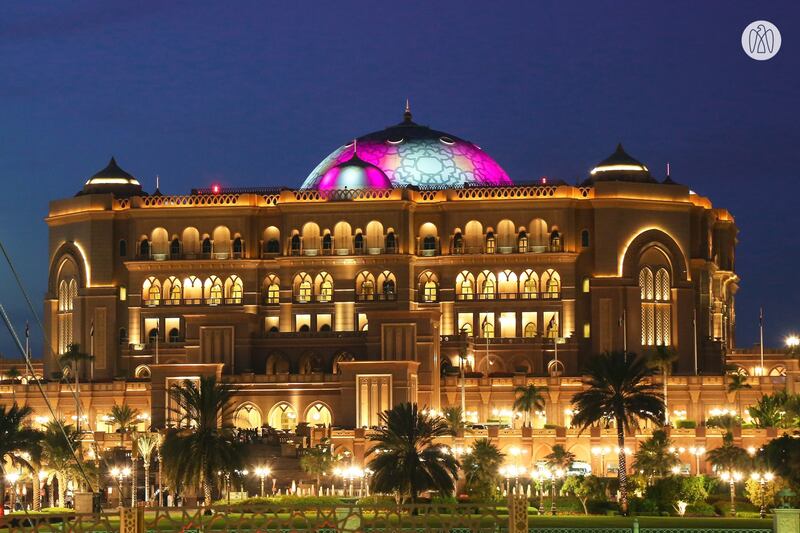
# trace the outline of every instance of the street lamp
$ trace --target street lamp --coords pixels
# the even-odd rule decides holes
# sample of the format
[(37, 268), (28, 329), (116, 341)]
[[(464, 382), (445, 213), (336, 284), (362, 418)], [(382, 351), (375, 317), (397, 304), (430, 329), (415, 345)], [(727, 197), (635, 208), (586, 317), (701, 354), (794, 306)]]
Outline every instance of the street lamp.
[(695, 457), (695, 461), (696, 475), (700, 475), (700, 457), (705, 454), (706, 451), (705, 447), (700, 447), (690, 446), (689, 449), (689, 453)]
[(605, 458), (604, 460), (606, 454), (610, 453), (610, 448), (606, 446), (602, 447), (600, 446), (593, 447), (591, 451), (593, 455), (601, 457), (601, 476), (605, 477), (606, 473), (605, 468)]
[(767, 482), (771, 482), (774, 478), (774, 475), (770, 472), (752, 472), (751, 478), (759, 483), (759, 489), (760, 507), (759, 514), (762, 519), (766, 517), (765, 492), (765, 486)]
[(5, 476), (7, 481), (11, 484), (12, 491), (11, 494), (11, 511), (14, 511), (16, 500), (16, 484), (20, 478), (20, 474), (15, 472), (11, 472)]
[(260, 479), (260, 496), (264, 498), (265, 492), (265, 478), (270, 476), (271, 472), (271, 468), (264, 466), (255, 468), (255, 473)]
[(554, 517), (557, 513), (556, 501), (557, 493), (557, 488), (558, 480), (566, 474), (562, 469), (558, 468), (552, 472), (552, 483), (551, 481), (552, 489), (551, 513)]
[(42, 506), (42, 500), (45, 495), (46, 483), (49, 473), (45, 470), (40, 470), (38, 473), (38, 480), (36, 479), (33, 480), (34, 483), (39, 483), (39, 488), (38, 505), (40, 510)]
[(735, 501), (735, 483), (742, 479), (742, 474), (737, 471), (726, 471), (721, 473), (720, 478), (724, 481), (729, 482), (730, 492), (731, 516), (736, 516)]
[(121, 468), (117, 467), (113, 467), (110, 472), (113, 478), (117, 481), (119, 497), (119, 503), (121, 507), (123, 504), (123, 484), (122, 486), (123, 479), (131, 475), (131, 469), (128, 467)]
[(788, 355), (795, 355), (800, 347), (800, 336), (794, 335), (790, 335), (785, 339), (785, 343), (788, 350)]

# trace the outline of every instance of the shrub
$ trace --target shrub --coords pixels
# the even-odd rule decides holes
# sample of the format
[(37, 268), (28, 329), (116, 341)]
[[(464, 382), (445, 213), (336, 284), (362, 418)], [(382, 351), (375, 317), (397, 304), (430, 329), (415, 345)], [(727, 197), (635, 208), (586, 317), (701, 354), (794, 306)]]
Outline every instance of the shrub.
[[(265, 505), (279, 506), (290, 508), (297, 506), (334, 506), (343, 502), (340, 498), (331, 496), (299, 496), (288, 495), (284, 496), (260, 497), (253, 497), (238, 501), (231, 502), (231, 507), (243, 507)], [(221, 500), (215, 503), (219, 505), (226, 505), (228, 500)]]
[(607, 514), (610, 512), (614, 512), (618, 511), (618, 505), (614, 502), (606, 500), (589, 500), (587, 503), (587, 509), (590, 514)]
[(700, 516), (698, 517), (716, 516), (716, 512), (714, 506), (708, 503), (704, 502), (697, 502), (697, 503), (687, 506), (685, 516)]
[(660, 515), (659, 502), (653, 499), (647, 498), (631, 498), (629, 501), (629, 509), (631, 513), (639, 515)]
[(675, 425), (676, 429), (694, 429), (698, 426), (697, 425), (696, 421), (692, 420), (679, 420), (675, 422)]

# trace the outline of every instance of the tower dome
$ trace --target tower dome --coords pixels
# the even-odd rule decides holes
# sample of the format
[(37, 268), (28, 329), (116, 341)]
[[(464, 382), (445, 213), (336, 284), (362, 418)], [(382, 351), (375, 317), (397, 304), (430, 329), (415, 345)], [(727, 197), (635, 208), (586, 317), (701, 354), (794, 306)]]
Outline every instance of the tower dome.
[(353, 142), (339, 147), (315, 167), (303, 183), (302, 189), (314, 189), (329, 188), (326, 177), (330, 171), (353, 157), (357, 146), (358, 158), (380, 169), (389, 181), (389, 187), (399, 188), (410, 186), (448, 188), (458, 188), (466, 186), (498, 186), (511, 185), (512, 181), (497, 162), (476, 145), (451, 134), (435, 130), (414, 122), (407, 104), (403, 121), (395, 126), (361, 136)]
[(585, 183), (590, 184), (602, 181), (622, 181), (652, 183), (658, 182), (651, 176), (647, 167), (642, 163), (630, 156), (624, 149), (621, 143), (619, 143), (614, 153), (596, 165), (590, 172), (590, 176)]
[(95, 174), (87, 180), (82, 190), (77, 195), (88, 194), (113, 193), (116, 197), (125, 197), (134, 196), (142, 194), (142, 187), (135, 177), (119, 167), (113, 156), (106, 167)]
[(384, 172), (378, 167), (361, 159), (355, 151), (350, 158), (331, 167), (317, 182), (317, 189), (322, 190), (353, 189), (383, 189), (392, 188), (391, 182)]

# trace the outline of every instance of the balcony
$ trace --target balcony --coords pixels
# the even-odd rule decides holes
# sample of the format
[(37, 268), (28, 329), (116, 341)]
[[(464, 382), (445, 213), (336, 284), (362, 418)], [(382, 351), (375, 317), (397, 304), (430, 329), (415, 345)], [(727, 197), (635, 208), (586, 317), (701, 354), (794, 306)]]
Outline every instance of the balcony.
[(203, 304), (211, 306), (228, 305), (240, 305), (244, 302), (242, 297), (231, 297), (227, 298), (187, 298), (179, 299), (175, 298), (167, 299), (152, 299), (143, 301), (143, 305), (146, 307), (171, 306), (190, 305), (203, 305)]
[(499, 293), (466, 293), (456, 294), (456, 301), (482, 301), (505, 300), (534, 300), (538, 299), (545, 300), (557, 300), (561, 299), (561, 292), (501, 292)]
[(396, 301), (396, 293), (357, 293), (356, 297), (357, 301), (361, 302), (384, 301)]

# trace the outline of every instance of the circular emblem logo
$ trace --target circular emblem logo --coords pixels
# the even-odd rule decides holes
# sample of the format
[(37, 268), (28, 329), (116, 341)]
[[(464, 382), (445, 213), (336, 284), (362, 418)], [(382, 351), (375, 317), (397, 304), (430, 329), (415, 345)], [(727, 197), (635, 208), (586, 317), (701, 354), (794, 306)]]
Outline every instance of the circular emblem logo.
[(755, 60), (762, 61), (769, 60), (777, 54), (781, 46), (781, 35), (779, 30), (773, 23), (763, 20), (758, 20), (751, 23), (744, 29), (741, 39), (742, 47), (745, 53), (751, 58)]

